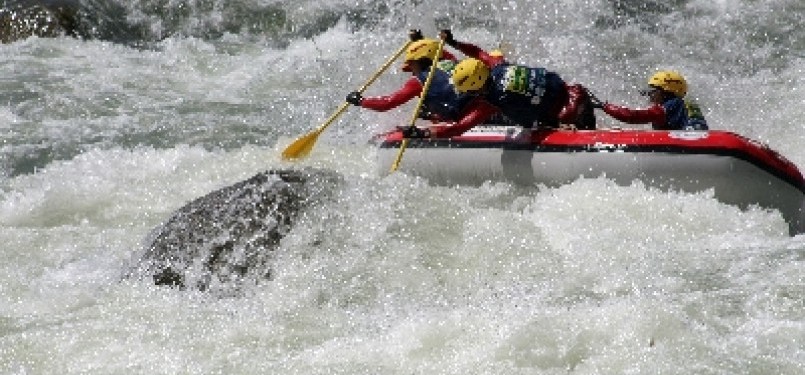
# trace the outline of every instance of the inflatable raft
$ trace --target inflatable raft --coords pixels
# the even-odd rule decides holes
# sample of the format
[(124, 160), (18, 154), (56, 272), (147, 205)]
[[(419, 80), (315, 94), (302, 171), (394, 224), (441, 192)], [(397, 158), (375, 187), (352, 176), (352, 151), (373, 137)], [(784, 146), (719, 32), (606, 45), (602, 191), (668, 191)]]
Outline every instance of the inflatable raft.
[[(648, 186), (666, 190), (697, 192), (713, 188), (715, 199), (744, 208), (752, 205), (779, 210), (789, 225), (791, 235), (805, 233), (805, 180), (796, 165), (765, 145), (728, 131), (668, 131), (612, 129), (571, 131), (567, 130), (526, 130), (512, 126), (481, 126), (452, 139), (413, 139), (409, 141), (398, 170), (413, 175), (424, 177), (436, 184), (478, 184), (488, 181), (507, 181), (521, 185), (554, 187), (580, 179), (604, 176), (624, 186), (638, 179)], [(378, 168), (387, 173), (397, 156), (403, 139), (399, 130), (378, 137)]]

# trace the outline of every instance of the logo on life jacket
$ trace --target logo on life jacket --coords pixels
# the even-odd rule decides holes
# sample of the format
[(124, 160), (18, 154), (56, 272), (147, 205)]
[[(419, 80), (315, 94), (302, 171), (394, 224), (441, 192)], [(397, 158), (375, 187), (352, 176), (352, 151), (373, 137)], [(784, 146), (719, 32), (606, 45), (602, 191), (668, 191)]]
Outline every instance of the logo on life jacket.
[(441, 69), (447, 73), (452, 74), (457, 64), (455, 61), (451, 60), (442, 60), (437, 63), (437, 68)]
[(502, 83), (502, 85), (506, 91), (527, 95), (529, 90), (528, 71), (525, 67), (515, 66), (509, 66), (506, 71)]
[(703, 113), (699, 105), (689, 100), (685, 100), (685, 108), (687, 112), (688, 118), (693, 119), (699, 119), (703, 120), (704, 118)]
[(501, 81), (501, 85), (505, 91), (519, 94), (531, 98), (532, 104), (538, 104), (545, 93), (546, 79), (545, 75), (546, 71), (543, 69), (535, 69), (522, 66), (515, 66), (513, 65), (506, 68), (506, 70)]

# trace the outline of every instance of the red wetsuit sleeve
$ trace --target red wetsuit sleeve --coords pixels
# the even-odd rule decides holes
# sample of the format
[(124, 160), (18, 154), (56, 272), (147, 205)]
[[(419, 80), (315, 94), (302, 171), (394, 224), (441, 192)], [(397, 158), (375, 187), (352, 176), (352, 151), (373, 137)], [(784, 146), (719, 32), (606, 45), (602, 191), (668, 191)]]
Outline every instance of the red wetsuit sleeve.
[(492, 56), (482, 49), (475, 45), (469, 43), (463, 42), (457, 42), (455, 48), (464, 54), (470, 57), (475, 58), (482, 61), (486, 65), (491, 68), (503, 62), (504, 62), (504, 58), (499, 56)]
[(665, 124), (665, 111), (662, 105), (653, 105), (644, 109), (632, 109), (607, 103), (603, 107), (604, 112), (618, 120), (624, 122), (631, 124), (644, 124), (648, 123), (657, 124)]
[(575, 84), (573, 85), (565, 85), (568, 92), (568, 101), (561, 110), (558, 117), (559, 117), (560, 123), (571, 124), (575, 123), (577, 119), (580, 106), (587, 98), (586, 92), (581, 84)]
[(455, 124), (445, 128), (440, 129), (431, 137), (438, 138), (448, 138), (460, 135), (475, 126), (486, 120), (499, 111), (496, 107), (481, 99), (476, 99), (471, 103), (461, 119)]
[(389, 95), (376, 97), (364, 97), (361, 103), (361, 107), (382, 112), (395, 108), (407, 102), (421, 93), (423, 87), (419, 80), (415, 77), (411, 77), (403, 86), (401, 89)]
[(449, 51), (443, 50), (442, 53), (441, 59), (439, 60), (445, 60), (458, 61), (456, 57), (451, 53)]

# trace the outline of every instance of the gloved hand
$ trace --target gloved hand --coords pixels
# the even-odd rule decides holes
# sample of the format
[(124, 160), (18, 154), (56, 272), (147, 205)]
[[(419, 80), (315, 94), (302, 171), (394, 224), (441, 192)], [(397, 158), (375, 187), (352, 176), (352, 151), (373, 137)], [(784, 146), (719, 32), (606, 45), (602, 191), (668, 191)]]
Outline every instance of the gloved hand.
[(597, 108), (601, 109), (603, 108), (605, 103), (600, 100), (588, 90), (586, 88), (585, 90), (592, 104), (593, 108)]
[(347, 95), (345, 101), (351, 104), (356, 106), (360, 106), (363, 99), (361, 93), (357, 91), (353, 91)]
[(415, 42), (424, 38), (422, 34), (421, 30), (416, 29), (412, 29), (410, 30), (409, 31), (409, 37), (412, 42)]
[(401, 131), (404, 138), (417, 139), (428, 138), (432, 135), (429, 129), (421, 129), (415, 126), (408, 126), (406, 127), (399, 127), (400, 132)]
[(455, 47), (458, 43), (454, 38), (450, 29), (444, 29), (440, 31), (440, 38), (447, 44), (453, 47)]

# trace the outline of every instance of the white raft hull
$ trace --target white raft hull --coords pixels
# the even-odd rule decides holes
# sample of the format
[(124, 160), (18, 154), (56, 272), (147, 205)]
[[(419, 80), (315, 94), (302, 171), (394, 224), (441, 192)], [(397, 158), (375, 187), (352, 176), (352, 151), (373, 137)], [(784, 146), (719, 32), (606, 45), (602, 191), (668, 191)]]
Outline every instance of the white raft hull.
[[(409, 174), (423, 177), (435, 184), (480, 184), (486, 181), (508, 181), (519, 185), (556, 187), (583, 178), (606, 177), (624, 186), (638, 180), (648, 186), (668, 191), (698, 192), (713, 189), (715, 198), (722, 202), (745, 208), (752, 205), (779, 210), (789, 224), (791, 234), (805, 233), (805, 183), (796, 166), (765, 146), (728, 132), (691, 132), (622, 130), (568, 131), (538, 131), (522, 137), (519, 129), (510, 127), (484, 127), (449, 140), (409, 140), (398, 170)], [(390, 133), (381, 141), (378, 153), (378, 167), (386, 174), (399, 152), (400, 133)]]

